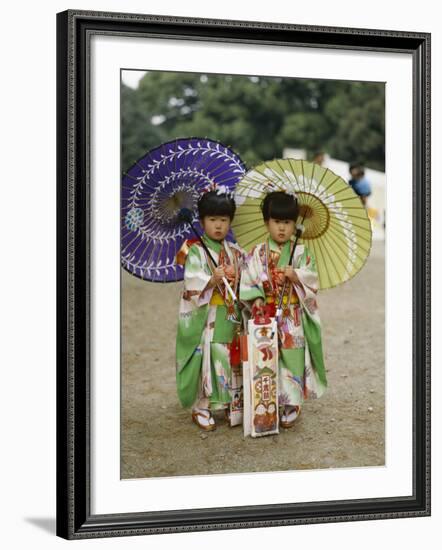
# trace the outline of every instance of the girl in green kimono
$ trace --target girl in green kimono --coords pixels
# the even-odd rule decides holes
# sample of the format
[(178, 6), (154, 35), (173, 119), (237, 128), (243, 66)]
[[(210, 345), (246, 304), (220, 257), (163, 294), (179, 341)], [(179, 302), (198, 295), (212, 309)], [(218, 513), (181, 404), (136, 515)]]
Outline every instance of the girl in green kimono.
[(238, 332), (240, 325), (240, 312), (226, 288), (223, 278), (227, 280), (235, 294), (239, 291), (240, 271), (244, 255), (239, 246), (225, 240), (236, 209), (234, 200), (228, 194), (209, 191), (200, 198), (198, 205), (200, 222), (204, 230), (203, 239), (218, 267), (215, 266), (199, 241), (187, 241), (180, 252), (181, 258), (185, 255), (184, 287), (180, 302), (176, 348), (176, 374), (178, 397), (183, 407), (192, 407), (192, 419), (201, 429), (209, 431), (216, 427), (212, 411), (218, 409), (228, 409), (232, 400), (232, 369), (239, 366)]
[(262, 309), (265, 304), (271, 316), (275, 316), (285, 279), (289, 279), (283, 299), (283, 310), (278, 323), (279, 377), (279, 405), (281, 406), (280, 425), (286, 428), (292, 427), (300, 413), (303, 400), (307, 397), (320, 397), (327, 386), (322, 347), (321, 328), (316, 297), (318, 289), (318, 278), (314, 257), (305, 245), (297, 244), (294, 255), (292, 265), (288, 265), (292, 248), (294, 244), (291, 239), (296, 229), (296, 222), (298, 215), (298, 206), (295, 196), (283, 192), (271, 192), (264, 198), (262, 205), (263, 217), (269, 233), (267, 240), (255, 246), (248, 257), (242, 272), (240, 291), (240, 299), (254, 306), (254, 311)]

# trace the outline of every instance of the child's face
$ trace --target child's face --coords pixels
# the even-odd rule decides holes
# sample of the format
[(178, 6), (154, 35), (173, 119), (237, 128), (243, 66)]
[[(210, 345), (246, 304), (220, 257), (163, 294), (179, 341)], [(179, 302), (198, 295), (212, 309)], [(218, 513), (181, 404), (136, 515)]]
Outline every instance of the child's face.
[(294, 233), (295, 229), (295, 221), (291, 220), (281, 220), (273, 218), (269, 218), (269, 220), (265, 222), (269, 233), (272, 239), (278, 244), (282, 244), (288, 241)]
[(363, 174), (360, 168), (353, 168), (350, 172), (352, 178), (355, 179), (360, 179), (362, 178)]
[(205, 216), (201, 221), (202, 226), (207, 236), (212, 239), (216, 241), (221, 241), (226, 237), (230, 227), (230, 220), (229, 216), (222, 216), (214, 215), (212, 216)]

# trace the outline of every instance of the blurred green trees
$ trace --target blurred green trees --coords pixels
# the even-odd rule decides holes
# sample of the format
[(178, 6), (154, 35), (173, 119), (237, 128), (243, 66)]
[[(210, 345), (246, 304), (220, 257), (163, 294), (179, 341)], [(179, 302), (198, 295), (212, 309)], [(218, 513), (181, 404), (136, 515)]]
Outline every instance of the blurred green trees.
[(122, 84), (121, 101), (122, 139), (122, 169), (126, 170), (150, 149), (164, 142), (180, 137), (207, 137), (231, 146), (250, 167), (259, 162), (281, 156), (285, 147), (306, 149), (310, 158), (316, 151), (323, 150), (331, 156), (348, 162), (359, 161), (372, 168), (384, 171), (384, 106), (385, 92), (383, 83), (324, 80), (162, 72), (147, 72), (135, 90)]

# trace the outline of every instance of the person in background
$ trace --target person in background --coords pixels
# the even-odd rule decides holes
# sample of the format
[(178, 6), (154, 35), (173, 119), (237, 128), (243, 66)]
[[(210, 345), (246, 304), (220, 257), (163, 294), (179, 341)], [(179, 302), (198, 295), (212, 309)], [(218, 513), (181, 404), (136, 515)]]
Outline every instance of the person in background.
[(312, 162), (321, 166), (323, 165), (325, 158), (325, 153), (322, 151), (318, 151), (313, 155)]
[(354, 163), (350, 165), (349, 172), (350, 170), (351, 178), (348, 183), (359, 197), (366, 208), (367, 205), (367, 200), (371, 193), (371, 186), (370, 182), (366, 179), (365, 175), (365, 171), (363, 165), (359, 163)]

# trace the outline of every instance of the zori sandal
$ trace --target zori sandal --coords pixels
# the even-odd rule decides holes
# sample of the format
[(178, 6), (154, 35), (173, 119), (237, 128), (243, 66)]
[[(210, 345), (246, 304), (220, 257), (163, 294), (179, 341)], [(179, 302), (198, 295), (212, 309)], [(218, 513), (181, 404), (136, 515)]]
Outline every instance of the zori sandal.
[(283, 411), (283, 413), (280, 419), (280, 426), (286, 429), (292, 427), (295, 423), (296, 419), (299, 417), (301, 410), (299, 406), (286, 406)]
[(215, 421), (214, 420), (211, 411), (207, 409), (192, 409), (192, 420), (195, 424), (199, 426), (199, 428), (205, 431), (212, 431), (216, 429)]

